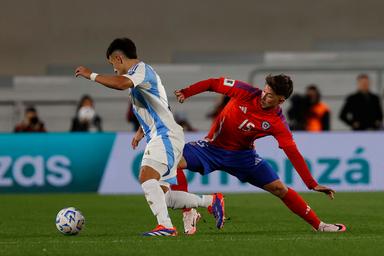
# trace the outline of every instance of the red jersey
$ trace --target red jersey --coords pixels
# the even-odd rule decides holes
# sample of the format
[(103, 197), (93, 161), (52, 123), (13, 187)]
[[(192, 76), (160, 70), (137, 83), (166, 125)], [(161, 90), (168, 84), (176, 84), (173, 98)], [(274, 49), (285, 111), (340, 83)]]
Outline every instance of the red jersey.
[(206, 138), (207, 138), (212, 145), (228, 150), (246, 150), (253, 149), (255, 140), (259, 138), (271, 135), (278, 141), (280, 149), (282, 148), (308, 187), (312, 188), (318, 185), (311, 175), (304, 159), (299, 152), (293, 139), (291, 131), (289, 129), (285, 118), (280, 107), (269, 109), (263, 109), (260, 102), (261, 98), (261, 90), (243, 82), (230, 79), (221, 78), (219, 79), (210, 79), (199, 82), (181, 90), (185, 98), (186, 98), (205, 91), (211, 91), (220, 93), (231, 97), (230, 101), (215, 120)]

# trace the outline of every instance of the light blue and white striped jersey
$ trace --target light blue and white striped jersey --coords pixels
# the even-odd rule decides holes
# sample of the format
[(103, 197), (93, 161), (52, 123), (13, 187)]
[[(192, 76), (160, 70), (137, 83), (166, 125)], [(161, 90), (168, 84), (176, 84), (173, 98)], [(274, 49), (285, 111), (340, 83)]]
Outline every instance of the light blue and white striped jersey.
[[(125, 76), (133, 82), (134, 87), (130, 89), (130, 95), (133, 106), (134, 113), (143, 129), (146, 136), (147, 142), (157, 136), (169, 135), (178, 136), (183, 136), (183, 128), (177, 124), (171, 111), (168, 102), (167, 96), (163, 85), (160, 78), (153, 68), (143, 62), (139, 62), (131, 68)], [(185, 138), (179, 138), (183, 140)]]

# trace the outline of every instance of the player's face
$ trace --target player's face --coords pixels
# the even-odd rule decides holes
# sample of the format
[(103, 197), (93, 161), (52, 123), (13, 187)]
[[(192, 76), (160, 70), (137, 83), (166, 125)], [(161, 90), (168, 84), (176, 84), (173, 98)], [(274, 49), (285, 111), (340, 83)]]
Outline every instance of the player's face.
[(277, 106), (284, 102), (284, 97), (281, 96), (276, 94), (269, 85), (265, 85), (265, 86), (262, 92), (261, 99), (261, 107), (265, 109), (268, 108), (272, 108)]
[(114, 73), (118, 75), (122, 75), (126, 74), (127, 70), (125, 70), (125, 68), (123, 64), (123, 60), (122, 56), (116, 55), (117, 54), (113, 54), (109, 57), (108, 61), (113, 67)]

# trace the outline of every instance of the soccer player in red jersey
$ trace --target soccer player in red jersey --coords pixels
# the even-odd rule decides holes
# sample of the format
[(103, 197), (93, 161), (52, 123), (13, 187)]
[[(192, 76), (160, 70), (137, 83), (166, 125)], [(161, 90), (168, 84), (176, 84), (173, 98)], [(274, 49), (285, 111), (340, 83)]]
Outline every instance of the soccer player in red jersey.
[(208, 135), (204, 141), (191, 142), (185, 145), (183, 152), (183, 157), (178, 167), (200, 173), (204, 175), (217, 170), (222, 170), (236, 177), (242, 182), (246, 182), (263, 189), (279, 197), (288, 208), (312, 226), (314, 230), (325, 232), (341, 232), (347, 230), (343, 224), (328, 224), (321, 221), (310, 207), (298, 193), (284, 184), (279, 178), (268, 162), (257, 154), (254, 147), (255, 139), (271, 135), (278, 141), (279, 146), (285, 153), (308, 188), (315, 191), (325, 193), (333, 200), (335, 191), (325, 186), (320, 185), (314, 180), (304, 159), (297, 147), (285, 119), (280, 106), (293, 92), (293, 83), (290, 76), (282, 75), (266, 76), (266, 84), (263, 90), (251, 86), (243, 82), (226, 78), (210, 79), (198, 82), (184, 89), (175, 91), (178, 101), (182, 103), (191, 96), (207, 91), (211, 91), (230, 96), (231, 100), (215, 120)]

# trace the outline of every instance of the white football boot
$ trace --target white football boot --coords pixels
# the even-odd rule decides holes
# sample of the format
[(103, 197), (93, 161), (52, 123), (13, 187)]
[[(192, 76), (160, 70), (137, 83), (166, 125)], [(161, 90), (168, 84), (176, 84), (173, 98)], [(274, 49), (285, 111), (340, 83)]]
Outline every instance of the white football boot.
[(184, 211), (183, 214), (184, 232), (187, 235), (192, 235), (196, 233), (197, 229), (197, 223), (200, 219), (201, 218), (201, 214), (197, 212), (197, 210), (193, 208), (192, 209), (188, 211)]
[(321, 222), (317, 231), (322, 232), (342, 232), (346, 231), (346, 226), (342, 224), (329, 224), (322, 222)]

